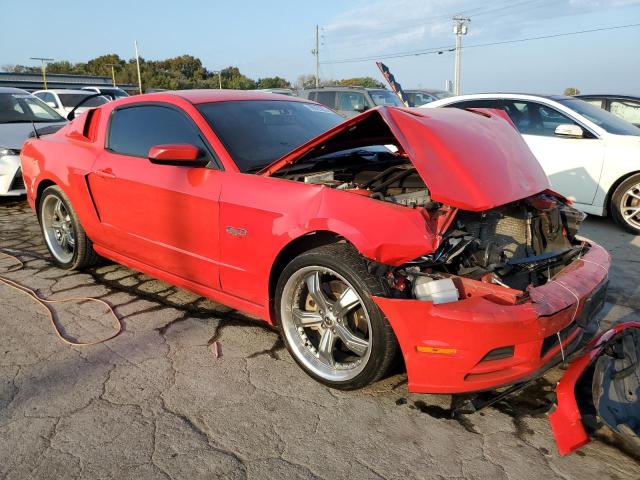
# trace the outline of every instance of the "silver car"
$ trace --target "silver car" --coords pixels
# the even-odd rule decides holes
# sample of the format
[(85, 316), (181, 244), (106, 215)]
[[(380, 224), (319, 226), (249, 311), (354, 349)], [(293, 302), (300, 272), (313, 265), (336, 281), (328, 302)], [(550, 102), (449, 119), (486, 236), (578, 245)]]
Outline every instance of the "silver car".
[(0, 196), (15, 196), (25, 194), (24, 184), (22, 179), (19, 154), (24, 142), (35, 129), (39, 129), (43, 127), (62, 126), (67, 121), (43, 102), (23, 89), (0, 87)]

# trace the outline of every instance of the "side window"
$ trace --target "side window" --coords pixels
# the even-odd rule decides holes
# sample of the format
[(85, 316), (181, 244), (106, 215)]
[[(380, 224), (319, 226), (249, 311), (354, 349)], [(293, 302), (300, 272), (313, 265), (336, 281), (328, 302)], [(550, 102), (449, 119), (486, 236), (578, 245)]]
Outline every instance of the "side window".
[(207, 149), (197, 129), (183, 113), (168, 107), (153, 105), (137, 106), (115, 110), (110, 122), (107, 148), (114, 152), (125, 155), (147, 158), (150, 147), (162, 144), (179, 143), (190, 144), (199, 148), (205, 156)]
[(610, 112), (633, 124), (640, 124), (640, 103), (628, 101), (620, 100), (611, 100), (610, 103)]
[(45, 92), (40, 95), (42, 95), (41, 99), (50, 106), (52, 106), (55, 108), (59, 108), (59, 103), (56, 98), (53, 94), (48, 92)]
[(366, 105), (366, 101), (364, 95), (358, 92), (339, 92), (338, 103), (338, 109), (344, 111), (351, 111), (360, 112), (364, 111)]
[(317, 95), (316, 101), (325, 105), (332, 109), (336, 109), (336, 91), (320, 91), (316, 93)]
[(591, 104), (596, 107), (600, 108), (604, 108), (603, 105), (603, 100), (601, 99), (581, 99)]
[(554, 137), (556, 127), (562, 124), (578, 125), (577, 123), (564, 114), (551, 107), (534, 102), (520, 101), (505, 101), (505, 109), (521, 134), (544, 136)]

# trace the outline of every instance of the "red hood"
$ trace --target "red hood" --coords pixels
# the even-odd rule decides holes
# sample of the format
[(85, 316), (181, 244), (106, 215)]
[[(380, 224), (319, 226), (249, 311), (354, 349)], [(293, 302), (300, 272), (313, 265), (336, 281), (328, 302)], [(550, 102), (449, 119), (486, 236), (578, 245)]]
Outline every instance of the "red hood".
[(320, 135), (271, 164), (259, 173), (269, 176), (288, 164), (293, 163), (312, 150), (318, 150), (318, 155), (324, 155), (330, 151), (372, 144), (372, 139), (377, 144), (394, 143), (408, 156), (427, 186), (433, 200), (465, 210), (482, 211), (534, 195), (549, 188), (549, 182), (540, 165), (510, 121), (503, 116), (502, 112), (487, 110), (472, 112), (456, 109), (410, 109), (390, 107), (378, 107), (349, 120)]

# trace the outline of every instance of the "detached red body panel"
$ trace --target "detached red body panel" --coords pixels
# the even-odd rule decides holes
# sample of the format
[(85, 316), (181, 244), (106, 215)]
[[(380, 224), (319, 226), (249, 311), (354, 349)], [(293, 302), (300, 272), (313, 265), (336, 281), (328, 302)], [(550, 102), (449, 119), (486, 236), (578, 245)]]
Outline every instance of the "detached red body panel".
[[(66, 193), (96, 251), (101, 255), (273, 323), (274, 284), (292, 252), (323, 235), (349, 243), (372, 264), (391, 269), (437, 250), (459, 211), (480, 212), (544, 192), (550, 187), (542, 169), (513, 127), (501, 114), (444, 109), (418, 110), (377, 107), (308, 141), (257, 174), (244, 173), (197, 107), (203, 103), (258, 100), (305, 102), (299, 99), (253, 92), (190, 91), (142, 95), (116, 101), (85, 113), (54, 134), (27, 141), (22, 151), (22, 168), (30, 205), (35, 209), (44, 188), (56, 184)], [(373, 297), (393, 327), (406, 361), (411, 392), (460, 392), (489, 389), (538, 375), (577, 343), (589, 313), (585, 307), (606, 285), (609, 257), (601, 247), (589, 242), (587, 253), (556, 277), (556, 283), (532, 289), (517, 303), (514, 291), (494, 284), (458, 279), (462, 300), (440, 305), (414, 299)], [(428, 188), (432, 200), (442, 205), (436, 209), (414, 208), (373, 198), (361, 189), (347, 190), (279, 178), (273, 174), (307, 155), (350, 148), (353, 139), (373, 137), (377, 145), (395, 144), (400, 161), (410, 160)], [(168, 138), (150, 153), (157, 160), (176, 160), (176, 164), (152, 164), (146, 154), (139, 156), (124, 155), (109, 148), (109, 120), (122, 109), (141, 105), (160, 105), (181, 113), (210, 149), (215, 166), (197, 168), (178, 164), (196, 159), (195, 150)], [(493, 350), (512, 349), (513, 355), (499, 358)], [(560, 344), (552, 341), (561, 332)], [(310, 109), (318, 106), (306, 101)]]
[[(627, 322), (619, 324), (592, 340), (586, 348), (584, 353), (573, 361), (569, 366), (556, 388), (557, 405), (554, 411), (548, 416), (560, 455), (566, 455), (590, 442), (590, 438), (583, 424), (582, 415), (576, 397), (576, 386), (587, 370), (603, 353), (605, 347), (626, 331), (635, 330), (640, 333), (640, 322)], [(635, 395), (637, 404), (637, 396), (640, 392), (627, 392), (631, 396)], [(611, 380), (606, 378), (601, 379), (597, 378), (593, 380), (599, 382), (603, 380), (607, 382)], [(640, 366), (635, 366), (636, 374), (640, 370)], [(611, 425), (614, 429), (619, 425)]]

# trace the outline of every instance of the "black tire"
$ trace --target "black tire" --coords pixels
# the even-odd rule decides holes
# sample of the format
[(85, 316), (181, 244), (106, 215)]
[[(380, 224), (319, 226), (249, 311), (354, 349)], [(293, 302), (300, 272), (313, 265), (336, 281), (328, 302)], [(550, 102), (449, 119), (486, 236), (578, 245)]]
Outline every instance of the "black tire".
[[(623, 207), (622, 203), (625, 198), (626, 193), (635, 186), (639, 186), (638, 192), (640, 189), (640, 174), (634, 174), (619, 185), (616, 189), (611, 198), (610, 207), (612, 217), (616, 224), (617, 224), (629, 232), (638, 235), (640, 234), (640, 214), (637, 215), (635, 221), (626, 221), (622, 211)], [(632, 200), (631, 206), (640, 206), (640, 199), (630, 199), (627, 196), (626, 200)]]
[[(279, 278), (275, 293), (275, 307), (277, 326), (292, 357), (305, 372), (320, 383), (336, 389), (349, 390), (359, 389), (380, 379), (386, 374), (398, 350), (397, 340), (389, 323), (382, 312), (371, 298), (371, 295), (387, 296), (388, 288), (382, 279), (369, 273), (365, 259), (350, 245), (345, 243), (337, 243), (312, 249), (294, 258), (284, 269)], [(282, 309), (283, 293), (288, 280), (302, 269), (315, 266), (324, 267), (340, 274), (357, 293), (361, 300), (360, 305), (366, 309), (370, 323), (368, 338), (370, 342), (370, 352), (363, 368), (357, 376), (345, 381), (332, 381), (316, 374), (303, 363), (290, 343), (283, 328)]]
[[(67, 270), (80, 270), (94, 265), (100, 262), (101, 258), (94, 250), (92, 241), (88, 238), (71, 203), (65, 193), (57, 186), (50, 186), (45, 189), (38, 203), (38, 218), (46, 245), (51, 257), (52, 262), (59, 268)], [(70, 219), (70, 224), (75, 242), (71, 258), (66, 261), (59, 259), (47, 241), (45, 229), (46, 229), (45, 222), (43, 216), (43, 206), (49, 199), (54, 199), (59, 200), (63, 204)]]

